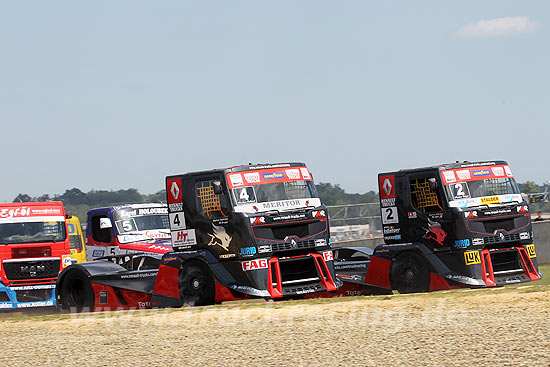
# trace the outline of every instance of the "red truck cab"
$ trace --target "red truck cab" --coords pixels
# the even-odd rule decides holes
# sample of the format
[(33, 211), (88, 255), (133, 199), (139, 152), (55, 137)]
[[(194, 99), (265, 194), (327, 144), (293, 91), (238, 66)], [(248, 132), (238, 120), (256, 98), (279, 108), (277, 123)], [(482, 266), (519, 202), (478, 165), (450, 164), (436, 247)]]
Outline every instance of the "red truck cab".
[(55, 306), (55, 284), (60, 271), (73, 262), (70, 253), (70, 244), (67, 232), (65, 208), (61, 202), (26, 202), (24, 203), (5, 203), (0, 205), (0, 309), (11, 309), (46, 306)]

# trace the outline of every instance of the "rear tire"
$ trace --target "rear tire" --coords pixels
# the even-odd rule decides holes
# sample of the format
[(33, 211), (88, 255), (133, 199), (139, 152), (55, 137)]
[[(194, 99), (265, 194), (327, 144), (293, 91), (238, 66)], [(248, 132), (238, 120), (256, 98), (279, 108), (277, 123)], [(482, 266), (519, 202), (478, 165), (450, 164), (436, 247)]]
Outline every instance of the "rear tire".
[(86, 275), (80, 270), (75, 269), (65, 273), (63, 280), (60, 293), (61, 297), (60, 302), (63, 310), (80, 313), (81, 312), (88, 312), (93, 311), (93, 307), (95, 302), (95, 299), (91, 283), (87, 275)]
[(419, 255), (411, 252), (402, 255), (396, 258), (392, 263), (390, 272), (392, 289), (397, 289), (401, 294), (425, 292), (429, 290), (429, 271), (425, 262)]
[(192, 306), (201, 306), (214, 304), (215, 300), (215, 287), (214, 280), (209, 270), (205, 266), (194, 263), (184, 266), (179, 275), (179, 284), (180, 296), (183, 303)]

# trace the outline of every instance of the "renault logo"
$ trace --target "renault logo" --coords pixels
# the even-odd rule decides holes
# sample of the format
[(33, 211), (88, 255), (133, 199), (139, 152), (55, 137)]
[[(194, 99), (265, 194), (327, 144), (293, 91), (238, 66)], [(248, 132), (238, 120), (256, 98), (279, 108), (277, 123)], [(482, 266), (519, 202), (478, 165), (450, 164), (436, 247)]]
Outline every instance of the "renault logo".
[(172, 195), (174, 200), (177, 200), (180, 191), (178, 186), (176, 182), (173, 182), (171, 187), (170, 191)]
[(297, 246), (297, 242), (293, 239), (291, 239), (290, 243), (292, 248), (296, 248)]
[(391, 193), (392, 186), (389, 179), (387, 178), (386, 178), (382, 186), (382, 187), (388, 197)]

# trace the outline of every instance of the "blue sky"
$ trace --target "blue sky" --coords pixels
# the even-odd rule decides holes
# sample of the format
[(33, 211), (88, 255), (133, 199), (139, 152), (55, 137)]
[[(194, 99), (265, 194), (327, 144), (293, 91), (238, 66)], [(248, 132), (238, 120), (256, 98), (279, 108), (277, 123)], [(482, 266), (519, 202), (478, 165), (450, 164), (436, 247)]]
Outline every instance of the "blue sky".
[(377, 172), (464, 160), (507, 159), (520, 182), (550, 180), (550, 174), (542, 157), (549, 153), (550, 79), (550, 3), (546, 1), (375, 1), (99, 1), (89, 2), (57, 1), (3, 2), (0, 11), (0, 119), (2, 126), (2, 179), (0, 183), (0, 201), (11, 201), (18, 194), (61, 194), (68, 188), (117, 190), (133, 187), (146, 194), (161, 190), (166, 175), (252, 162), (305, 161), (318, 182), (340, 184), (347, 192), (377, 191)]

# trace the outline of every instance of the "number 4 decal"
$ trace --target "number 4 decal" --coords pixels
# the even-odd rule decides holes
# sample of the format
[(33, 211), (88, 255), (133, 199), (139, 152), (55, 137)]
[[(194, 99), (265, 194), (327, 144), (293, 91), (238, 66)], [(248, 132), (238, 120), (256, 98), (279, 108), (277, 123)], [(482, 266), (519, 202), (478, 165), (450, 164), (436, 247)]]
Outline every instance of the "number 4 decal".
[(242, 201), (247, 202), (249, 201), (250, 197), (247, 192), (247, 188), (245, 187), (246, 188), (242, 188), (239, 197)]
[(397, 207), (393, 206), (395, 207), (391, 207), (381, 208), (382, 223), (385, 224), (394, 224), (399, 222), (397, 210)]
[(169, 216), (170, 222), (170, 226), (171, 230), (176, 230), (185, 229), (186, 227), (184, 213), (182, 212), (177, 212), (175, 213), (170, 213)]

